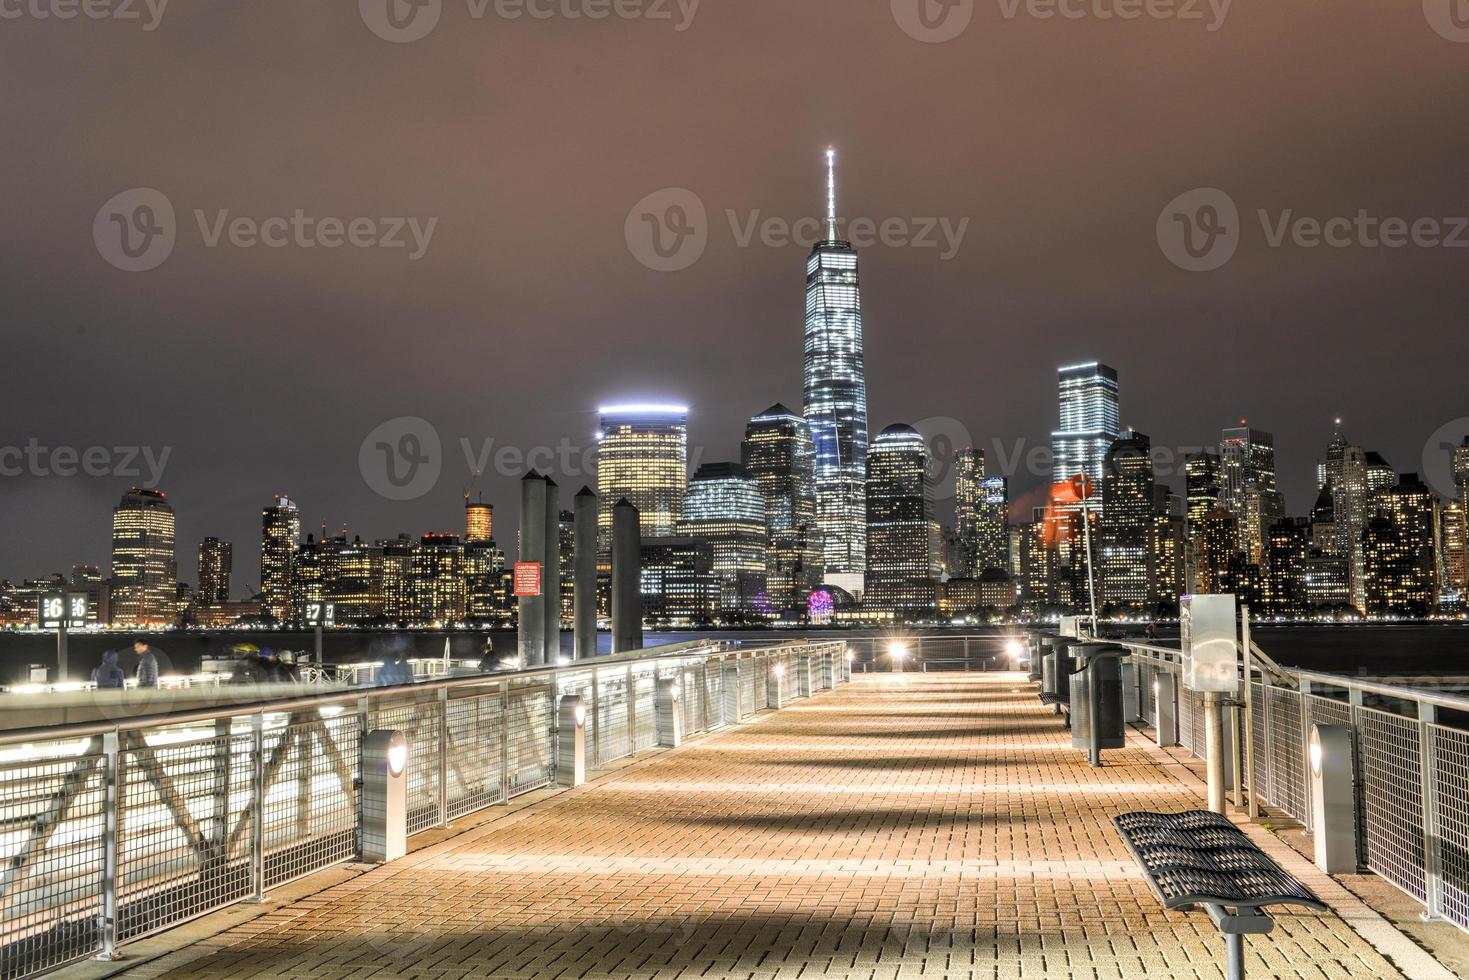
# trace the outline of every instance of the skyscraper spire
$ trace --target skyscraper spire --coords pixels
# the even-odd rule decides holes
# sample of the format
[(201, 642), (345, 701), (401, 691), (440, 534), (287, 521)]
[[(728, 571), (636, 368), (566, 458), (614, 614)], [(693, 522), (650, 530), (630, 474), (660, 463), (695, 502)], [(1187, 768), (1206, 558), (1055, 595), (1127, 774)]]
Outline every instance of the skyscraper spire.
[(828, 173), (828, 232), (827, 241), (837, 241), (836, 218), (835, 163), (836, 152), (834, 146), (829, 146), (826, 152)]

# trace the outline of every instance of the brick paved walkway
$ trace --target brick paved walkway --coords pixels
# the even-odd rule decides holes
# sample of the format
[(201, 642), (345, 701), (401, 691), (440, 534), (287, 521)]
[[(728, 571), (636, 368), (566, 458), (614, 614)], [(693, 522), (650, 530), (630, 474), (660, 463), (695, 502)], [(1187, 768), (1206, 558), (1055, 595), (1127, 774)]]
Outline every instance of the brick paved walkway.
[[(201, 977), (814, 978), (988, 977), (1221, 977), (1223, 942), (1203, 914), (1162, 913), (1109, 824), (1110, 815), (1128, 810), (1196, 808), (1200, 801), (1142, 741), (1109, 755), (1105, 769), (1086, 768), (1060, 724), (1013, 675), (914, 675), (870, 677), (558, 798), (512, 822), (486, 825), (135, 970), (133, 976)], [(1269, 939), (1246, 939), (1251, 977), (1395, 977), (1401, 975), (1336, 916), (1282, 912)]]

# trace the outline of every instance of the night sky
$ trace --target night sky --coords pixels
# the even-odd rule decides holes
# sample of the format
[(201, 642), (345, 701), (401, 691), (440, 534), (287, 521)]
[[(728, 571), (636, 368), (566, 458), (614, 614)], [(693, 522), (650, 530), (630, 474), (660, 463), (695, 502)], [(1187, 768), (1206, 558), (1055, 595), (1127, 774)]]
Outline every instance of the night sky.
[[(557, 0), (552, 18), (476, 16), (469, 0), (444, 0), (435, 29), (413, 43), (388, 43), (367, 27), (387, 0), (348, 2), (173, 0), (158, 21), (136, 0), (140, 20), (37, 18), (31, 0), (0, 24), (4, 192), (0, 261), (6, 367), (1, 446), (169, 448), (162, 484), (178, 509), (180, 577), (193, 582), (197, 542), (208, 534), (234, 541), (236, 595), (258, 584), (259, 509), (281, 490), (298, 499), (308, 529), (323, 521), (367, 538), (461, 527), (461, 495), (470, 473), (461, 446), (590, 446), (598, 402), (675, 399), (691, 405), (691, 442), (704, 461), (736, 458), (745, 418), (779, 400), (799, 409), (805, 245), (740, 245), (727, 217), (815, 218), (824, 210), (823, 148), (838, 145), (843, 217), (969, 222), (958, 252), (878, 243), (862, 249), (870, 429), (923, 420), (949, 439), (1045, 446), (1056, 420), (1055, 367), (1100, 358), (1120, 370), (1124, 420), (1166, 447), (1201, 446), (1242, 417), (1276, 434), (1288, 510), (1304, 514), (1314, 499), (1314, 466), (1340, 414), (1352, 439), (1415, 471), (1431, 433), (1464, 416), (1469, 248), (1270, 245), (1256, 213), (1441, 220), (1468, 213), (1469, 133), (1461, 120), (1469, 53), (1436, 0), (1375, 0), (1329, 5), (1238, 0), (1216, 31), (1206, 2), (1199, 19), (1098, 19), (1089, 0), (1082, 19), (1041, 18), (1007, 0), (959, 3), (968, 28), (947, 43), (925, 43), (907, 1), (715, 0), (659, 5), (668, 18), (567, 18), (599, 0)], [(108, 559), (110, 509), (135, 477), (0, 476), (0, 577), (19, 579)], [(310, 217), (438, 219), (425, 255), (389, 248), (206, 245), (220, 212), (262, 220), (300, 210)], [(1216, 272), (1185, 272), (1164, 255), (1156, 231), (1166, 204), (1194, 188), (1221, 188), (1239, 208), (1238, 253)], [(129, 273), (108, 264), (94, 238), (94, 218), (112, 196), (137, 187), (158, 189), (177, 212), (174, 251), (155, 270)], [(429, 420), (442, 440), (442, 476), (411, 502), (378, 496), (358, 468), (367, 433), (403, 415)], [(707, 250), (682, 272), (649, 270), (628, 245), (629, 210), (665, 187), (691, 190), (707, 209)], [(502, 545), (513, 551), (517, 470), (484, 477)], [(1020, 472), (1016, 490), (1037, 488), (1042, 476)], [(572, 492), (591, 476), (558, 474)]]

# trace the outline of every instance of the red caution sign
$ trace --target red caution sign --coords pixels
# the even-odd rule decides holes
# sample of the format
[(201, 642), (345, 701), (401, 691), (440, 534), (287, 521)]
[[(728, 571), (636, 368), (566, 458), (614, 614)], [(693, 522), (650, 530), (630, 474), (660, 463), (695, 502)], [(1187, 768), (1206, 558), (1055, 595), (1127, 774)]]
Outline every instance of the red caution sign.
[(513, 574), (514, 594), (517, 598), (542, 596), (542, 564), (537, 562), (515, 562)]

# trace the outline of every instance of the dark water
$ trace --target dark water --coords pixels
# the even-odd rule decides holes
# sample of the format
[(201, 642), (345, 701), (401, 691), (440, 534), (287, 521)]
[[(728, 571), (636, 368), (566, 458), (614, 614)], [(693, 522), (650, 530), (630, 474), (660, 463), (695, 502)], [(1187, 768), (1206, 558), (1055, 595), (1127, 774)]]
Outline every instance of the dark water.
[[(1352, 675), (1469, 675), (1469, 625), (1450, 624), (1256, 627), (1255, 641), (1282, 665)], [(446, 636), (455, 659), (478, 659), (487, 635), (501, 654), (514, 653), (515, 633), (508, 631), (431, 632), (329, 631), (323, 637), (323, 654), (328, 663), (381, 659), (391, 643), (405, 643), (411, 657), (442, 657)], [(311, 651), (315, 640), (311, 631), (231, 631), (227, 632), (172, 632), (146, 635), (145, 640), (165, 653), (164, 672), (193, 673), (210, 656), (224, 657), (233, 643), (251, 643), (276, 650)], [(55, 665), (55, 638), (49, 634), (0, 633), (0, 684), (24, 681), (30, 664)], [(749, 642), (768, 642), (800, 638), (855, 638), (888, 635), (876, 630), (838, 630), (830, 631), (742, 631), (647, 633), (644, 641), (652, 647), (711, 636)], [(131, 633), (80, 634), (69, 636), (69, 678), (84, 680), (107, 649), (120, 649), (123, 668), (132, 672)], [(905, 630), (904, 635), (984, 634), (999, 637), (1010, 631), (999, 627), (958, 630)], [(604, 653), (610, 650), (610, 634), (599, 634), (599, 648)], [(1176, 642), (1176, 631), (1163, 631), (1159, 642)], [(562, 651), (571, 653), (571, 635), (562, 634)]]

